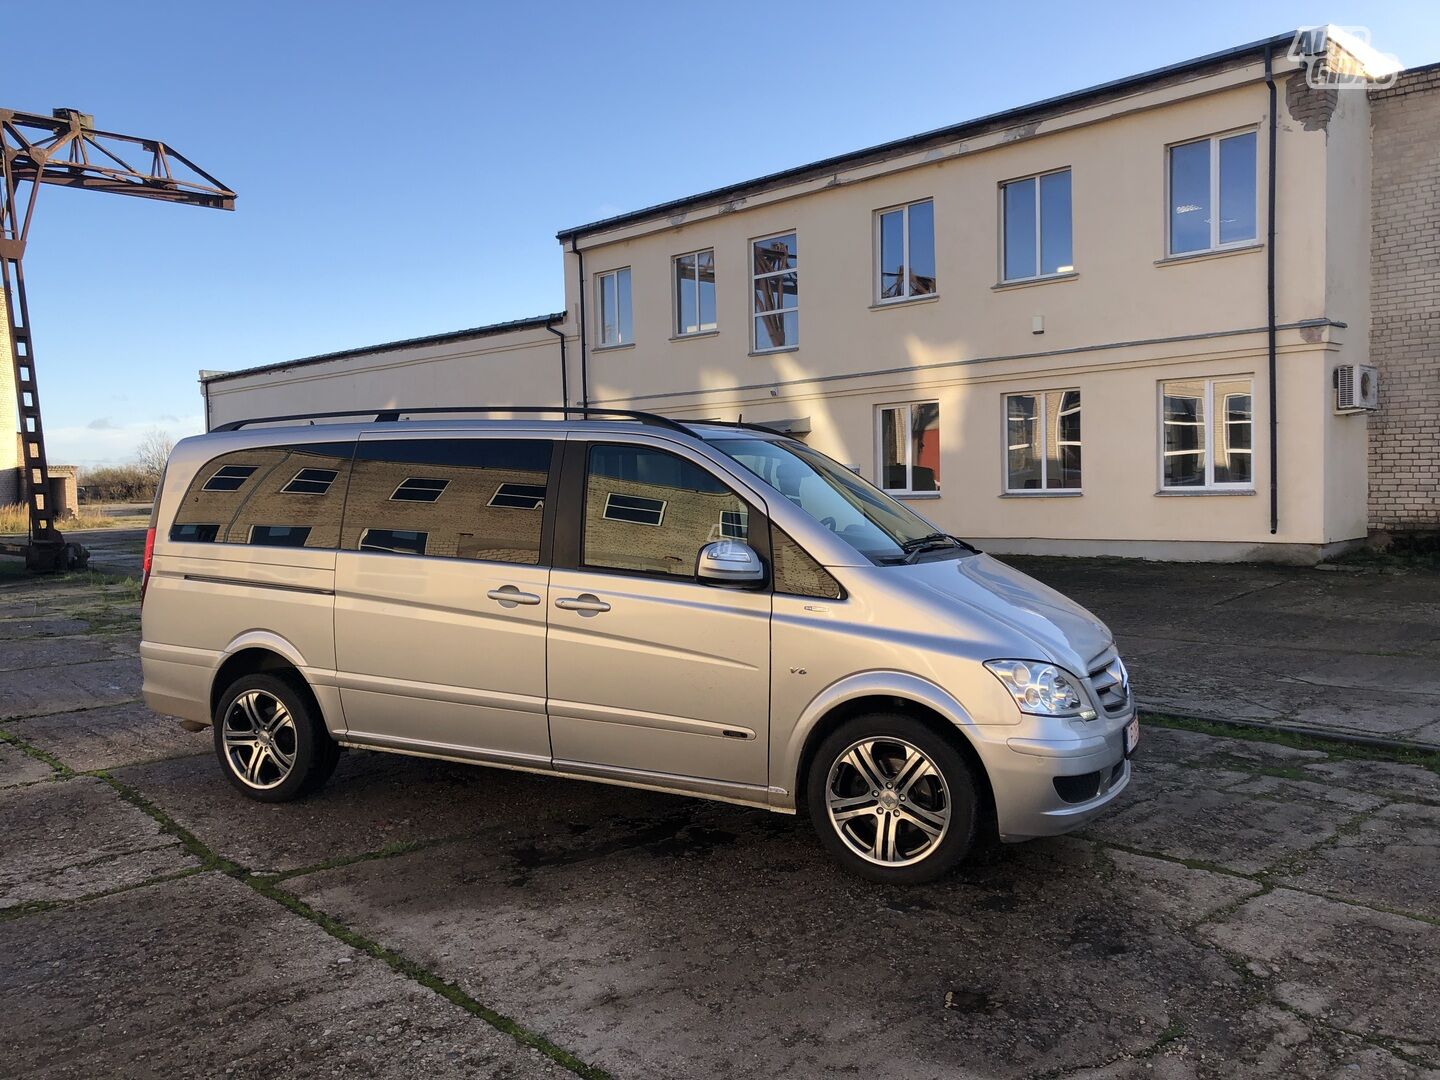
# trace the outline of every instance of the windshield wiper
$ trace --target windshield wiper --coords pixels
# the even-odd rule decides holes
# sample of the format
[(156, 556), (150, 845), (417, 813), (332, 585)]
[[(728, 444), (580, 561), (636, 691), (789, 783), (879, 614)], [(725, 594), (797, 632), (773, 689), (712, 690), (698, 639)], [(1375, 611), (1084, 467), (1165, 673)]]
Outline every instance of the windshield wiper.
[(935, 532), (905, 541), (900, 546), (905, 555), (904, 562), (909, 564), (924, 551), (950, 547), (961, 547), (973, 553), (979, 551), (971, 545), (953, 536), (940, 532)]

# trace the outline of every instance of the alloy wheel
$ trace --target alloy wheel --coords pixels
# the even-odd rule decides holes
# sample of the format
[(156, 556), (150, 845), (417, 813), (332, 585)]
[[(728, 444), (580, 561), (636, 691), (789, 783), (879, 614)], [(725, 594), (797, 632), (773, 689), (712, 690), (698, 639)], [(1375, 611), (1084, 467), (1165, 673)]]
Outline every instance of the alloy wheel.
[(869, 862), (888, 867), (907, 866), (922, 860), (938, 847), (946, 835), (951, 820), (951, 801), (948, 786), (935, 762), (916, 746), (899, 738), (877, 737), (857, 741), (836, 758), (827, 777), (825, 796), (828, 816), (837, 834), (854, 853)]
[(225, 715), (222, 736), (227, 764), (243, 783), (258, 790), (272, 789), (285, 781), (294, 767), (298, 751), (297, 724), (287, 707), (275, 696), (262, 690), (247, 690), (236, 697)]

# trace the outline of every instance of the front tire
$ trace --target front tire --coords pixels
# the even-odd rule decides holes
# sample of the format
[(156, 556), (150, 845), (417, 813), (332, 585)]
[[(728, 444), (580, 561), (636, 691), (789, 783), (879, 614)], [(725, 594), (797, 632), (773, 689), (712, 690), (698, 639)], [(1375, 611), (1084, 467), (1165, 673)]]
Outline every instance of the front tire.
[(895, 884), (914, 884), (935, 880), (962, 862), (974, 846), (980, 814), (979, 782), (962, 754), (951, 742), (914, 717), (896, 713), (871, 713), (849, 719), (821, 742), (807, 775), (807, 807), (822, 844), (846, 870), (873, 881)]
[(335, 768), (339, 750), (317, 712), (291, 682), (273, 675), (254, 674), (241, 677), (226, 690), (217, 707), (213, 724), (215, 751), (228, 780), (243, 794), (258, 801), (274, 803), (291, 801), (322, 787)]

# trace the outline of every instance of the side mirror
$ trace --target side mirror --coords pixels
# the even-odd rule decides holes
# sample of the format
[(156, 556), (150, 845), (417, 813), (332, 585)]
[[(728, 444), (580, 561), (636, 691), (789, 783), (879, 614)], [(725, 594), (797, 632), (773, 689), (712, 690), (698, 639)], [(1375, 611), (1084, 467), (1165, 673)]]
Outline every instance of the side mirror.
[(765, 580), (765, 569), (760, 557), (748, 544), (738, 540), (721, 540), (706, 544), (699, 552), (695, 574), (697, 580), (708, 584), (732, 587), (747, 587), (760, 584)]

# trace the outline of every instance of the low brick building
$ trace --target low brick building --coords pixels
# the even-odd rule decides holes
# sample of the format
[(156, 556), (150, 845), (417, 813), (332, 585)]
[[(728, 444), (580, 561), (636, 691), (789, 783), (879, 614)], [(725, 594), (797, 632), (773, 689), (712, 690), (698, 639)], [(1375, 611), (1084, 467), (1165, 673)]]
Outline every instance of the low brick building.
[(1390, 531), (1440, 529), (1440, 325), (1440, 63), (1404, 71), (1391, 87), (1369, 91), (1372, 128), (1371, 362), (1379, 369), (1379, 410), (1371, 416), (1369, 428), (1369, 520), (1371, 528)]

